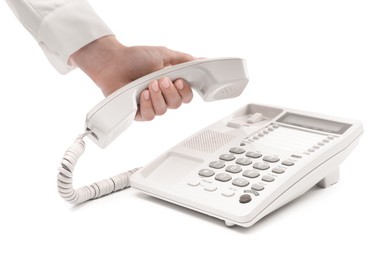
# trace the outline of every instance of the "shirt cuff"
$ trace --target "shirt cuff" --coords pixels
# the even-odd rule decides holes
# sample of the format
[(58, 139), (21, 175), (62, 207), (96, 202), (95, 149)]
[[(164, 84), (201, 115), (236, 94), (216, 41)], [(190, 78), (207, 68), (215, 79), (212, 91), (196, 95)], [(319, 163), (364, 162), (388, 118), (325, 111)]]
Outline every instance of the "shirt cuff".
[(64, 74), (75, 68), (68, 62), (70, 56), (75, 52), (84, 46), (103, 36), (112, 35), (113, 33), (95, 12), (87, 1), (81, 0), (76, 1), (72, 1), (64, 5), (45, 16), (41, 24), (38, 32), (37, 39), (41, 47), (44, 51), (47, 57), (51, 63), (60, 73)]

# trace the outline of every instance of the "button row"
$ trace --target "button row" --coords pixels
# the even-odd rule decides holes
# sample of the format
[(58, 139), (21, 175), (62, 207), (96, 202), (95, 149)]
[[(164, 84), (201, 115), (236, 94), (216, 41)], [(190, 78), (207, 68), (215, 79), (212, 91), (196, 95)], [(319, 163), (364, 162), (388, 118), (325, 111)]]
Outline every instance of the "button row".
[[(251, 190), (244, 190), (244, 193), (250, 193), (256, 196), (260, 195), (259, 194), (258, 192), (264, 190), (264, 186), (260, 183), (255, 183), (251, 185)], [(212, 192), (217, 190), (217, 186), (212, 183), (204, 183), (203, 186), (204, 190)], [(235, 191), (231, 189), (225, 189), (221, 194), (227, 197), (233, 196), (235, 193)], [(249, 182), (248, 182), (244, 179), (240, 179), (235, 181), (241, 185), (240, 187), (244, 187), (248, 186)], [(200, 185), (200, 181), (198, 180), (192, 180), (188, 182), (188, 185), (191, 186), (195, 187)]]
[[(264, 190), (264, 186), (260, 183), (256, 183), (252, 184), (251, 189), (244, 190), (244, 194), (240, 195), (239, 202), (242, 203), (247, 203), (251, 201), (252, 199), (251, 195), (255, 196), (259, 196), (259, 192), (263, 190)], [(217, 186), (212, 183), (204, 183), (202, 186), (205, 191), (212, 192), (216, 191), (218, 189)], [(237, 178), (232, 182), (237, 184), (236, 186), (244, 187), (248, 185), (250, 183), (246, 180), (241, 178)], [(231, 189), (227, 188), (229, 189), (224, 189), (221, 193), (221, 195), (227, 197), (231, 197), (235, 195), (235, 189)], [(195, 187), (200, 185), (200, 181), (198, 180), (192, 180), (188, 182), (188, 185), (191, 186)], [(272, 176), (267, 176), (270, 177), (272, 180)]]
[(277, 124), (273, 124), (268, 126), (259, 132), (247, 139), (242, 143), (239, 145), (244, 146), (248, 143), (255, 142), (257, 140), (258, 140), (266, 135), (267, 135), (271, 132), (272, 132), (278, 128), (279, 128), (279, 125)]
[(337, 136), (333, 136), (329, 135), (331, 136), (327, 136), (327, 138), (325, 138), (320, 142), (319, 142), (311, 147), (307, 149), (307, 151), (303, 153), (309, 155), (310, 153), (314, 153), (315, 151), (319, 149), (323, 146), (336, 138), (337, 138)]
[[(226, 167), (226, 171), (230, 173), (236, 174), (242, 171), (242, 168), (238, 165), (230, 165)], [(269, 169), (270, 165), (266, 163), (255, 163), (253, 166), (254, 169), (261, 170), (263, 171)], [(199, 175), (206, 177), (210, 177), (214, 175), (215, 173), (213, 170), (209, 169), (203, 169), (199, 171)], [(209, 167), (216, 169), (221, 169), (225, 166), (224, 162), (220, 161), (214, 161), (209, 164)], [(281, 174), (285, 172), (285, 170), (282, 166), (277, 166), (272, 169), (273, 174), (274, 173)], [(258, 171), (252, 170), (246, 170), (243, 175), (247, 177), (253, 176), (252, 175)], [(285, 161), (281, 163), (286, 166), (290, 166), (294, 165), (294, 162), (290, 161), (286, 162)], [(251, 164), (244, 160), (239, 162), (239, 164), (245, 166)], [(250, 176), (246, 176), (245, 174), (250, 175)]]
[[(232, 178), (233, 177), (229, 174), (225, 173), (220, 173), (215, 175), (215, 180), (223, 182), (227, 182), (231, 180)], [(235, 178), (232, 182), (233, 185), (240, 187), (244, 187), (248, 185), (249, 185), (249, 181), (246, 179), (242, 178), (238, 177), (240, 178)], [(249, 178), (256, 178), (260, 176), (260, 172), (257, 170), (247, 170), (243, 172), (243, 176)], [(215, 172), (209, 169), (201, 169), (198, 174), (201, 176), (205, 177), (209, 177), (214, 176)], [(267, 182), (271, 182), (275, 180), (276, 179), (271, 176), (267, 175), (264, 175), (261, 180)], [(282, 172), (277, 172), (275, 169), (274, 173), (276, 173), (280, 174)], [(189, 184), (192, 186), (196, 186), (197, 185), (193, 185)]]
[[(231, 161), (235, 159), (234, 155), (230, 154), (224, 154), (219, 157), (220, 161), (214, 161), (210, 162), (209, 167), (216, 169), (220, 169), (224, 167), (225, 167), (225, 161)], [(279, 161), (281, 159), (276, 155), (266, 155), (268, 156), (264, 156), (263, 160), (264, 162), (275, 163)], [(239, 158), (234, 162), (236, 163), (243, 166), (247, 166), (251, 164), (252, 164), (252, 160), (249, 158)], [(286, 160), (282, 162), (283, 165), (290, 166), (294, 165), (294, 162), (293, 162), (289, 160)], [(262, 167), (267, 167), (263, 164), (256, 163), (257, 166), (263, 165), (265, 166)]]

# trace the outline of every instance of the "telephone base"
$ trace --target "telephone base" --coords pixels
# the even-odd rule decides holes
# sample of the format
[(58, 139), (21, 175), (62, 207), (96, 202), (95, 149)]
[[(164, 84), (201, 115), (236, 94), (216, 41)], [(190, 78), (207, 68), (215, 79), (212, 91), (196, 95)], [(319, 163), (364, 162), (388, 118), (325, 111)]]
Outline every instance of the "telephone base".
[(339, 168), (338, 166), (337, 168), (332, 171), (324, 178), (316, 184), (318, 187), (323, 188), (327, 188), (338, 182), (340, 177)]

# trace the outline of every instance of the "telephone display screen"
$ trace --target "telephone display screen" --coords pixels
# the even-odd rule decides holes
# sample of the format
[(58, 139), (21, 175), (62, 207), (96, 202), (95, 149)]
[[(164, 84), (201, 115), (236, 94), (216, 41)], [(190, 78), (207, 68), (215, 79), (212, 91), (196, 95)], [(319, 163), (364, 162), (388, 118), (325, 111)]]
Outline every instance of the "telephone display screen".
[(277, 120), (277, 122), (296, 126), (310, 129), (337, 134), (342, 134), (352, 125), (329, 120), (312, 117), (291, 113), (287, 113)]

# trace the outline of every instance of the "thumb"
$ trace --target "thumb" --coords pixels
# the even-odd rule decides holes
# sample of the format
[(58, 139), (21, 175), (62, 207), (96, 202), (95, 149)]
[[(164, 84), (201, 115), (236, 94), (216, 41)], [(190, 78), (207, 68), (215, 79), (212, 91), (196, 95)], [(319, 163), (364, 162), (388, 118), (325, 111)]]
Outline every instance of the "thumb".
[(164, 47), (160, 47), (161, 55), (163, 61), (163, 65), (164, 67), (178, 64), (190, 61), (195, 60), (195, 58), (189, 54), (172, 50)]

